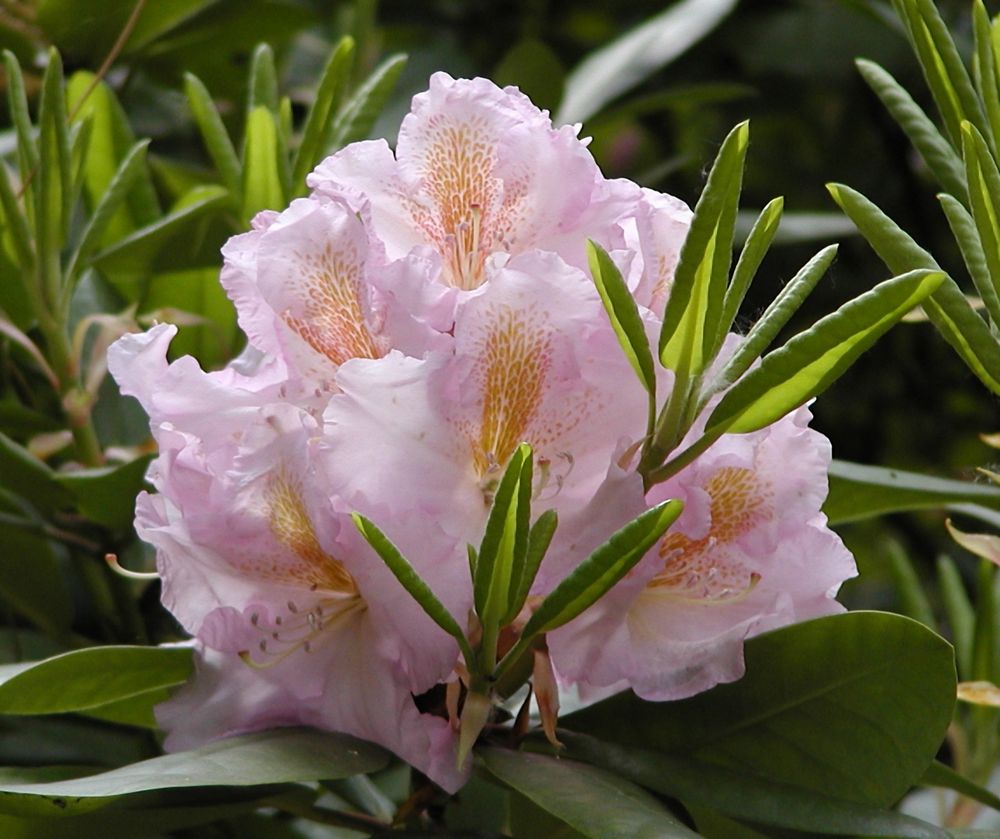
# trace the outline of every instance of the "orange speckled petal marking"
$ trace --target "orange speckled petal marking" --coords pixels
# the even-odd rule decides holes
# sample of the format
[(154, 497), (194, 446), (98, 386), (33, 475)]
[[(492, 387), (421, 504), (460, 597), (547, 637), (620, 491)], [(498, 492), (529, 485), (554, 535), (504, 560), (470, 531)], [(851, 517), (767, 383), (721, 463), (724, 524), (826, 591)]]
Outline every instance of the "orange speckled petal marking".
[(718, 469), (703, 487), (710, 497), (711, 525), (709, 532), (701, 539), (691, 539), (682, 533), (668, 533), (660, 543), (659, 552), (665, 563), (663, 570), (648, 583), (649, 590), (687, 599), (717, 601), (743, 595), (757, 578), (738, 558), (739, 552), (726, 549), (741, 536), (750, 532), (754, 527), (771, 519), (774, 513), (770, 505), (772, 494), (753, 469), (729, 466)]

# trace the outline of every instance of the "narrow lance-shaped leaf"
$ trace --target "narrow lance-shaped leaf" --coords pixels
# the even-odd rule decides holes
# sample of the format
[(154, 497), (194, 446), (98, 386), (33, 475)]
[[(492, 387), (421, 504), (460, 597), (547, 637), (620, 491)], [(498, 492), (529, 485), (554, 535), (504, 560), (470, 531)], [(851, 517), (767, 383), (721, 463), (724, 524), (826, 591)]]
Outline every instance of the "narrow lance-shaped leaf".
[(527, 546), (528, 520), (530, 512), (531, 473), (533, 460), (531, 447), (523, 443), (514, 452), (499, 482), (478, 554), (473, 584), (475, 609), (483, 625), (485, 653), (487, 657), (494, 652), (487, 648), (494, 644), (502, 618), (508, 609), (515, 558), (520, 551), (522, 555)]
[(964, 202), (967, 194), (963, 164), (955, 149), (907, 92), (891, 75), (878, 65), (864, 59), (858, 59), (855, 63), (863, 78), (902, 129), (911, 143), (921, 156), (934, 177), (945, 190)]
[(938, 559), (937, 565), (939, 588), (954, 645), (959, 676), (963, 679), (972, 679), (972, 662), (974, 638), (975, 612), (958, 569), (951, 557), (943, 556)]
[(25, 183), (36, 170), (39, 162), (38, 150), (35, 140), (35, 133), (32, 127), (26, 92), (19, 62), (14, 54), (8, 50), (3, 50), (4, 61), (7, 78), (6, 90), (11, 121), (16, 131), (21, 180)]
[(525, 602), (543, 559), (547, 551), (558, 525), (558, 517), (555, 510), (550, 509), (544, 512), (530, 529), (523, 563), (520, 567), (519, 575), (511, 584), (512, 595), (510, 607), (501, 624), (510, 623), (519, 613)]
[[(941, 334), (982, 382), (993, 392), (1000, 394), (1000, 347), (985, 322), (971, 307), (967, 300), (953, 280), (947, 277), (933, 296), (924, 301), (923, 308)], [(827, 187), (834, 199), (855, 224), (879, 256), (895, 274), (918, 268), (938, 269), (938, 265), (932, 256), (918, 245), (875, 205), (855, 190), (841, 184), (828, 184)]]
[(943, 281), (943, 273), (919, 270), (887, 280), (819, 321), (810, 329), (795, 336), (782, 347), (765, 357), (760, 365), (741, 379), (723, 398), (709, 418), (705, 433), (707, 437), (723, 433), (747, 433), (769, 425), (829, 387), (854, 361), (866, 349), (905, 314), (929, 296)]
[(37, 175), (33, 185), (36, 197), (35, 212), (35, 228), (39, 262), (43, 267), (47, 293), (53, 302), (57, 297), (58, 269), (58, 254), (62, 247), (69, 220), (69, 202), (71, 191), (71, 160), (63, 88), (62, 66), (58, 53), (51, 49), (49, 65), (44, 76), (39, 114), (39, 162)]
[(659, 344), (660, 363), (684, 377), (698, 374), (712, 361), (707, 355), (714, 345), (728, 280), (735, 220), (749, 135), (748, 123), (744, 122), (735, 127), (726, 138), (713, 165), (704, 190), (696, 206), (690, 229), (681, 251), (665, 313)]
[(257, 212), (266, 209), (279, 210), (286, 204), (278, 162), (279, 147), (278, 131), (274, 115), (265, 106), (258, 106), (250, 112), (247, 120), (243, 164), (243, 180), (242, 185), (243, 203), (242, 214), (244, 222), (249, 222)]
[(333, 125), (330, 143), (334, 149), (340, 148), (352, 142), (365, 139), (395, 88), (407, 60), (405, 55), (397, 54), (389, 57), (378, 66), (339, 111)]
[(981, 0), (974, 0), (972, 10), (974, 42), (973, 71), (974, 81), (980, 100), (985, 106), (986, 120), (990, 130), (991, 144), (995, 150), (1000, 139), (1000, 89), (998, 81), (996, 58), (993, 48), (990, 16)]
[(960, 144), (961, 122), (967, 119), (985, 130), (985, 118), (971, 81), (948, 29), (932, 0), (902, 0), (901, 5), (912, 43), (916, 52), (929, 88), (955, 147)]
[(146, 163), (146, 153), (150, 140), (144, 140), (135, 144), (122, 160), (109, 185), (93, 212), (67, 265), (66, 275), (68, 281), (65, 293), (71, 293), (72, 289), (70, 283), (74, 282), (77, 269), (81, 267), (81, 261), (85, 259), (99, 247), (104, 231), (118, 208), (127, 197), (133, 185), (142, 174)]
[(714, 359), (725, 337), (732, 328), (748, 289), (755, 276), (779, 229), (783, 212), (784, 198), (778, 197), (769, 202), (758, 215), (747, 237), (725, 295), (715, 345), (711, 354)]
[(653, 400), (655, 400), (655, 368), (647, 336), (635, 301), (617, 267), (603, 248), (592, 240), (588, 240), (587, 247), (588, 260), (591, 274), (622, 349), (639, 379)]
[(518, 483), (509, 576), (506, 588), (506, 600), (503, 612), (499, 620), (499, 625), (503, 626), (515, 618), (522, 605), (518, 601), (522, 580), (529, 572), (533, 577), (537, 570), (528, 568), (528, 552), (531, 545), (531, 499), (533, 491), (533, 455), (529, 447), (522, 462), (520, 478)]
[(200, 80), (191, 73), (186, 73), (184, 79), (187, 98), (207, 151), (224, 185), (229, 191), (238, 205), (241, 204), (242, 187), (241, 178), (242, 169), (239, 158), (226, 129), (208, 91)]
[(358, 513), (353, 513), (352, 518), (358, 530), (387, 566), (404, 588), (424, 610), (434, 622), (457, 641), (468, 665), (472, 666), (473, 654), (465, 635), (456, 620), (385, 534), (372, 522)]
[(599, 547), (549, 594), (538, 607), (524, 628), (522, 640), (529, 639), (563, 625), (580, 614), (613, 587), (646, 553), (678, 518), (683, 508), (680, 500), (668, 500), (646, 511), (617, 531), (604, 544)]
[(889, 567), (900, 604), (899, 612), (923, 624), (933, 630), (936, 626), (933, 611), (922, 583), (912, 562), (898, 542), (890, 540), (885, 548), (889, 561)]
[(327, 61), (312, 103), (307, 114), (300, 144), (296, 153), (292, 169), (293, 192), (298, 195), (305, 193), (305, 177), (321, 158), (332, 130), (332, 119), (337, 110), (351, 67), (354, 54), (354, 41), (349, 35), (340, 40)]
[(782, 290), (747, 334), (739, 346), (720, 372), (713, 387), (716, 392), (727, 387), (738, 379), (766, 349), (799, 308), (818, 282), (825, 274), (837, 253), (837, 245), (831, 245), (818, 252)]
[(938, 197), (953, 236), (958, 245), (967, 269), (992, 321), (1000, 324), (1000, 302), (975, 221), (970, 213), (960, 202), (950, 195), (942, 193)]
[(939, 760), (935, 760), (930, 765), (921, 779), (921, 785), (951, 789), (971, 799), (984, 804), (1000, 812), (1000, 797), (961, 774)]
[(18, 276), (23, 283), (31, 283), (33, 279), (29, 275), (34, 265), (34, 254), (33, 243), (27, 219), (19, 204), (10, 182), (6, 165), (0, 160), (0, 206), (3, 210), (3, 226), (9, 231), (17, 256), (21, 271)]
[(962, 125), (962, 144), (968, 180), (970, 206), (990, 277), (990, 284), (982, 283), (986, 287), (979, 290), (994, 323), (1000, 323), (1000, 297), (997, 292), (1000, 287), (1000, 205), (1000, 173), (990, 151), (981, 135), (972, 124), (967, 122)]
[(247, 118), (258, 107), (263, 107), (274, 113), (278, 110), (278, 86), (273, 51), (269, 44), (261, 43), (253, 51), (248, 79), (247, 104)]

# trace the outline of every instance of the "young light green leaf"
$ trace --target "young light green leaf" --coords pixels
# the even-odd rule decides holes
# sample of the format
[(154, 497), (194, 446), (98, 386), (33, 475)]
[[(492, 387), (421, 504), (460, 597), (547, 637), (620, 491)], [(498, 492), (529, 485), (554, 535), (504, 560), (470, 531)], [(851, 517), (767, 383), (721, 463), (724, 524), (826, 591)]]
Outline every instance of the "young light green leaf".
[(696, 207), (690, 229), (681, 251), (665, 313), (659, 343), (659, 356), (662, 364), (684, 378), (696, 376), (712, 362), (710, 354), (715, 345), (731, 265), (733, 234), (749, 133), (748, 125), (745, 121), (734, 128), (723, 143)]
[(0, 713), (22, 715), (51, 714), (90, 710), (152, 690), (177, 685), (186, 681), (190, 675), (192, 650), (184, 647), (107, 646), (72, 651), (42, 661), (0, 666)]
[(711, 354), (714, 357), (726, 335), (732, 328), (748, 289), (780, 226), (783, 212), (784, 198), (778, 197), (768, 203), (757, 217), (747, 237), (725, 295), (714, 348)]
[(743, 375), (773, 341), (777, 335), (799, 308), (818, 282), (825, 274), (837, 253), (837, 245), (831, 245), (820, 251), (792, 278), (753, 326), (715, 379), (712, 388), (714, 392), (725, 389)]
[(947, 219), (951, 231), (958, 245), (967, 269), (992, 321), (1000, 324), (1000, 300), (993, 282), (987, 260), (975, 221), (970, 213), (959, 201), (949, 194), (943, 193), (937, 196)]
[(307, 114), (300, 144), (296, 153), (292, 169), (293, 194), (301, 195), (306, 193), (305, 177), (321, 159), (333, 127), (332, 120), (338, 109), (354, 58), (354, 40), (349, 36), (344, 36), (333, 50), (325, 67), (311, 105)]
[(959, 676), (964, 680), (972, 678), (972, 661), (974, 637), (975, 612), (958, 568), (950, 557), (940, 556), (937, 563), (938, 582), (947, 622), (954, 645)]
[(746, 672), (741, 680), (720, 686), (691, 698), (670, 703), (646, 702), (627, 692), (561, 718), (561, 726), (622, 745), (740, 769), (741, 779), (756, 778), (879, 807), (891, 806), (917, 782), (935, 756), (952, 718), (956, 692), (953, 650), (945, 640), (919, 623), (896, 614), (857, 611), (820, 618), (757, 636), (744, 644)]
[(135, 144), (122, 160), (106, 190), (96, 206), (81, 235), (78, 243), (67, 264), (66, 275), (67, 279), (66, 294), (71, 293), (73, 285), (77, 279), (77, 269), (82, 268), (82, 261), (87, 259), (99, 246), (104, 232), (115, 213), (125, 200), (133, 186), (145, 171), (146, 161), (146, 153), (150, 140), (144, 140)]
[(855, 836), (921, 839), (948, 839), (949, 833), (928, 823), (869, 804), (855, 802), (786, 784), (758, 778), (751, 773), (679, 756), (667, 755), (636, 746), (627, 747), (605, 742), (585, 734), (559, 732), (566, 742), (568, 755), (595, 764), (656, 792), (687, 803), (709, 807), (725, 815), (745, 819), (753, 823), (797, 830)]
[(52, 301), (58, 299), (58, 255), (64, 243), (69, 224), (72, 187), (71, 156), (66, 113), (61, 59), (54, 49), (49, 52), (49, 64), (44, 75), (39, 111), (39, 161), (37, 174), (32, 184), (36, 195), (35, 212), (35, 229), (39, 263), (43, 268), (47, 294)]
[[(923, 308), (941, 334), (982, 382), (993, 392), (1000, 394), (1000, 347), (985, 322), (972, 308), (954, 281), (948, 277), (933, 296), (924, 301)], [(880, 257), (895, 274), (918, 268), (938, 269), (938, 265), (932, 256), (918, 245), (874, 204), (854, 190), (841, 184), (828, 184), (827, 188), (836, 202), (858, 227), (862, 234)]]
[(973, 78), (979, 99), (985, 107), (986, 119), (993, 148), (997, 148), (997, 144), (1000, 139), (1000, 88), (998, 84), (997, 64), (992, 41), (992, 28), (989, 14), (981, 0), (974, 0), (972, 10), (974, 42), (973, 67)]
[(965, 122), (962, 126), (962, 145), (966, 168), (969, 192), (969, 202), (990, 277), (989, 283), (982, 282), (984, 288), (978, 289), (995, 324), (1000, 322), (1000, 298), (997, 293), (1000, 286), (1000, 197), (1000, 172), (984, 139), (971, 123)]
[(26, 92), (19, 62), (14, 54), (8, 50), (4, 50), (3, 55), (7, 81), (6, 89), (11, 120), (17, 134), (17, 146), (21, 181), (26, 182), (37, 168), (39, 162), (38, 149), (36, 143), (35, 132), (32, 126)]
[(591, 274), (622, 349), (643, 385), (655, 403), (655, 369), (647, 335), (635, 301), (617, 267), (603, 248), (592, 240), (588, 240), (587, 247), (588, 260)]
[(258, 105), (250, 112), (247, 119), (243, 161), (242, 193), (243, 197), (242, 214), (243, 221), (248, 224), (255, 214), (264, 209), (281, 210), (286, 203), (279, 166), (279, 146), (278, 129), (274, 114), (262, 105)]
[(985, 117), (971, 81), (948, 29), (932, 0), (901, 0), (900, 5), (903, 11), (911, 42), (916, 52), (928, 86), (954, 145), (959, 147), (961, 135), (960, 127), (963, 120), (970, 120), (982, 131), (987, 130)]
[(493, 653), (487, 648), (495, 642), (496, 634), (509, 607), (516, 566), (523, 564), (528, 538), (533, 460), (532, 448), (523, 442), (514, 452), (498, 484), (478, 554), (474, 579), (474, 600), (476, 612), (482, 622), (484, 634), (484, 647), (487, 657)]
[(967, 195), (964, 169), (961, 159), (953, 147), (904, 88), (887, 72), (877, 64), (863, 59), (857, 59), (855, 63), (864, 80), (878, 97), (918, 152), (937, 181), (948, 192), (964, 202)]
[(519, 565), (517, 578), (512, 580), (511, 587), (512, 595), (510, 607), (501, 624), (506, 624), (512, 622), (522, 608), (558, 525), (558, 517), (555, 510), (551, 509), (542, 513), (529, 531), (528, 540), (523, 562)]
[(397, 54), (388, 57), (380, 64), (342, 107), (335, 118), (331, 133), (330, 144), (335, 150), (353, 142), (365, 139), (395, 88), (407, 60), (405, 55)]
[(259, 43), (253, 51), (248, 79), (247, 102), (247, 119), (258, 106), (265, 108), (273, 113), (277, 113), (278, 105), (278, 86), (273, 51), (268, 43)]
[(86, 777), (37, 783), (0, 781), (0, 806), (4, 811), (30, 815), (62, 816), (84, 812), (121, 796), (156, 790), (219, 786), (253, 786), (283, 783), (297, 783), (348, 777), (380, 770), (389, 763), (389, 754), (373, 744), (346, 735), (301, 728), (278, 728), (267, 731), (224, 739), (194, 750), (157, 757)]
[(202, 137), (204, 144), (224, 186), (228, 189), (237, 205), (241, 205), (242, 185), (242, 169), (239, 158), (220, 116), (208, 91), (201, 81), (191, 73), (186, 73), (184, 77), (186, 96), (191, 110)]
[(667, 500), (646, 511), (617, 531), (564, 579), (556, 587), (542, 602), (527, 623), (521, 638), (525, 641), (563, 625), (580, 614), (613, 587), (645, 554), (661, 537), (680, 515), (684, 505), (678, 500)]
[(840, 524), (907, 510), (955, 508), (960, 505), (973, 504), (1000, 512), (1000, 487), (990, 484), (947, 479), (896, 469), (859, 464), (835, 459), (829, 466), (830, 488), (823, 509), (831, 524)]
[(609, 837), (658, 837), (662, 839), (697, 839), (698, 835), (684, 825), (654, 796), (625, 778), (600, 768), (575, 761), (493, 747), (477, 750), (478, 758), (492, 776), (509, 786), (564, 823), (570, 825), (582, 835), (594, 839)]
[(682, 0), (589, 56), (570, 73), (566, 81), (564, 97), (554, 119), (556, 125), (585, 121), (609, 102), (676, 58), (714, 29), (736, 6), (736, 0)]
[(465, 635), (455, 619), (390, 540), (376, 525), (359, 513), (353, 513), (352, 518), (358, 530), (387, 566), (404, 588), (424, 610), (434, 622), (457, 641), (469, 667), (474, 660), (473, 654)]
[(887, 280), (818, 321), (814, 326), (790, 339), (784, 346), (765, 357), (760, 365), (746, 375), (729, 390), (710, 416), (704, 435), (709, 438), (722, 433), (745, 433), (765, 427), (825, 390), (869, 347), (905, 314), (928, 297), (942, 283), (944, 275), (939, 272), (919, 270)]

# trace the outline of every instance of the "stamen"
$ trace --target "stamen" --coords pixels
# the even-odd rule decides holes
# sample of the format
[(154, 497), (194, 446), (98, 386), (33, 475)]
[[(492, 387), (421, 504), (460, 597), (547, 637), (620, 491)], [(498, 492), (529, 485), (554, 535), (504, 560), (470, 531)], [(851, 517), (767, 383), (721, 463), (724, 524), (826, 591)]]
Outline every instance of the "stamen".
[(125, 568), (120, 565), (117, 555), (112, 553), (105, 554), (105, 560), (111, 569), (117, 574), (128, 579), (147, 580), (159, 579), (160, 575), (156, 572), (136, 572)]

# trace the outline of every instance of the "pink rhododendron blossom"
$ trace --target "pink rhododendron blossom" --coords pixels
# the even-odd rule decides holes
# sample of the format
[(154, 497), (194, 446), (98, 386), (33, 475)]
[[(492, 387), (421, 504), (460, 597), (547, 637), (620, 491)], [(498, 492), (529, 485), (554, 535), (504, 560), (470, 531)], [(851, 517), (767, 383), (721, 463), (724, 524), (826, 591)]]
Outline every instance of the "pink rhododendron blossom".
[[(786, 624), (843, 610), (833, 598), (842, 582), (856, 573), (852, 556), (826, 524), (820, 507), (827, 490), (826, 473), (830, 458), (828, 440), (806, 426), (811, 414), (803, 408), (767, 428), (750, 434), (724, 436), (690, 466), (652, 490), (637, 503), (637, 475), (616, 475), (616, 500), (602, 506), (606, 517), (616, 505), (622, 524), (643, 507), (670, 498), (682, 499), (686, 507), (675, 525), (623, 582), (575, 621), (549, 635), (548, 643), (554, 664), (561, 677), (596, 695), (630, 686), (642, 698), (658, 700), (683, 698), (743, 674), (742, 643), (746, 638)], [(580, 529), (586, 534), (589, 520)]]
[[(743, 640), (771, 628), (837, 610), (835, 591), (854, 571), (853, 561), (820, 513), (830, 455), (825, 438), (810, 429), (805, 408), (756, 433), (724, 436), (676, 476), (647, 490), (634, 464), (647, 431), (648, 398), (619, 343), (587, 268), (586, 242), (592, 238), (609, 251), (637, 302), (654, 347), (691, 213), (678, 199), (603, 177), (574, 127), (557, 128), (517, 90), (436, 74), (404, 120), (395, 153), (382, 141), (353, 144), (324, 161), (307, 180), (314, 192), (280, 212), (265, 212), (225, 246), (222, 279), (249, 340), (248, 351), (222, 371), (206, 373), (190, 358), (166, 362), (173, 326), (124, 337), (109, 352), (109, 367), (124, 393), (140, 399), (161, 452), (148, 473), (157, 493), (139, 496), (136, 529), (156, 550), (164, 602), (195, 640), (194, 680), (156, 710), (170, 748), (188, 748), (218, 737), (275, 725), (306, 724), (363, 737), (384, 745), (451, 792), (467, 777), (455, 764), (459, 681), (470, 674), (456, 641), (427, 616), (356, 529), (350, 515), (359, 512), (382, 529), (461, 627), (477, 632), (466, 546), (480, 544), (501, 475), (520, 442), (534, 449), (533, 511), (556, 509), (560, 523), (521, 617), (622, 526), (662, 499), (680, 498), (686, 506), (677, 523), (608, 595), (547, 638), (548, 648), (534, 651), (534, 678), (546, 729), (553, 733), (561, 683), (595, 696), (630, 687), (649, 700), (680, 698), (741, 675)], [(423, 713), (414, 698), (432, 691), (446, 694), (449, 712)], [(659, 368), (656, 389), (661, 405), (671, 392), (673, 373)]]

